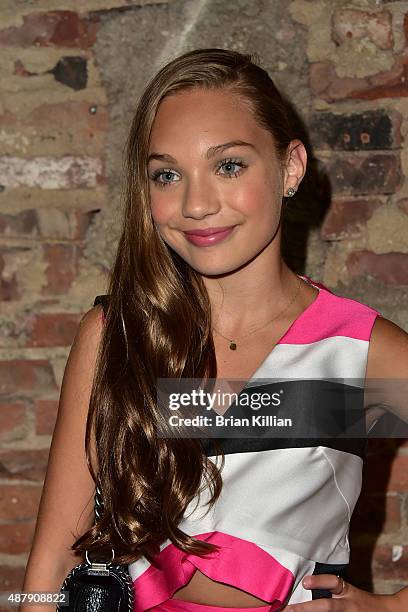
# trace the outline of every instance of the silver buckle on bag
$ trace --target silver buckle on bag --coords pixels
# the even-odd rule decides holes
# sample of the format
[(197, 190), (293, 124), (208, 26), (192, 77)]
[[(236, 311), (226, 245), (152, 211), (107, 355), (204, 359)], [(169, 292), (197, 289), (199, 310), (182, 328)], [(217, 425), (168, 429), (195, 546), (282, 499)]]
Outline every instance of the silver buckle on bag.
[(112, 557), (110, 561), (106, 562), (90, 561), (88, 555), (87, 549), (85, 554), (87, 563), (91, 566), (87, 570), (87, 575), (106, 576), (110, 576), (110, 571), (108, 567), (112, 562), (114, 558), (114, 550), (112, 549)]

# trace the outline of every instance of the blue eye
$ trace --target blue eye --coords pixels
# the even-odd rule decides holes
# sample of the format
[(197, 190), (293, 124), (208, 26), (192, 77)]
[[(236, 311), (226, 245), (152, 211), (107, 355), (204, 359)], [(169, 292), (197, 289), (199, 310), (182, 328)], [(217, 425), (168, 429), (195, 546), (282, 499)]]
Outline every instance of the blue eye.
[(151, 178), (155, 183), (157, 186), (161, 187), (165, 187), (175, 181), (168, 181), (170, 182), (164, 181), (159, 181), (158, 178), (162, 175), (166, 176), (173, 175), (175, 175), (173, 171), (169, 169), (158, 169), (152, 174)]
[[(241, 169), (231, 172), (221, 173), (221, 176), (228, 178), (234, 178), (241, 174), (243, 168), (248, 167), (240, 159), (226, 158), (219, 163), (217, 167), (218, 170), (224, 166), (228, 167), (238, 167)], [(157, 169), (150, 177), (153, 182), (160, 188), (166, 187), (177, 181), (169, 180), (158, 180), (162, 175), (170, 178), (175, 175), (174, 171), (170, 169)]]
[(219, 167), (220, 168), (224, 166), (237, 166), (241, 168), (241, 169), (231, 173), (227, 172), (227, 174), (222, 174), (226, 177), (229, 178), (233, 178), (239, 175), (241, 172), (243, 168), (248, 167), (242, 161), (238, 159), (228, 158), (229, 159), (225, 159), (220, 162)]

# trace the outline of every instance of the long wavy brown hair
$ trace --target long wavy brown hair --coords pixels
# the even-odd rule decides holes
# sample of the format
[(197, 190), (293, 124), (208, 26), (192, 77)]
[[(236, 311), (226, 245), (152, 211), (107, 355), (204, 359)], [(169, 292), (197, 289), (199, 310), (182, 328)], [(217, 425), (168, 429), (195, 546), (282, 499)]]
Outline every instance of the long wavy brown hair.
[[(164, 98), (192, 88), (224, 90), (244, 100), (260, 126), (273, 135), (277, 156), (283, 162), (294, 133), (286, 103), (268, 74), (259, 64), (258, 55), (217, 48), (191, 50), (169, 62), (148, 83), (139, 100), (126, 144), (124, 193), (124, 221), (108, 283), (109, 304), (101, 339), (90, 400), (85, 442), (88, 465), (95, 482), (99, 481), (102, 493), (103, 511), (93, 527), (76, 540), (72, 546), (73, 550), (114, 549), (116, 563), (129, 563), (143, 556), (153, 563), (162, 543), (167, 539), (186, 552), (202, 556), (218, 547), (191, 537), (177, 527), (190, 501), (206, 487), (210, 487), (209, 508), (214, 504), (222, 489), (221, 471), (225, 459), (221, 451), (221, 467), (208, 459), (199, 438), (157, 437), (157, 425), (160, 415), (156, 392), (158, 378), (206, 380), (217, 376), (216, 358), (211, 326), (211, 305), (201, 275), (191, 267), (161, 239), (151, 216), (147, 163), (152, 127), (160, 104)], [(96, 467), (92, 462), (90, 447), (91, 435), (96, 441)]]

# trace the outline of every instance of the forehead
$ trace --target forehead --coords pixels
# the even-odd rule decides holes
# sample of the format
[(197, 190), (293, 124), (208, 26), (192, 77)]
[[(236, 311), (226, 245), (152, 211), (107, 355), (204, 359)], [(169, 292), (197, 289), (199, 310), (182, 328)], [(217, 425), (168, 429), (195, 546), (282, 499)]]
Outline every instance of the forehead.
[(212, 90), (196, 89), (176, 93), (165, 98), (159, 106), (152, 128), (150, 144), (150, 150), (162, 150), (169, 153), (185, 148), (207, 147), (232, 140), (240, 140), (252, 142), (260, 151), (265, 148), (269, 149), (273, 144), (273, 139), (270, 133), (258, 124), (247, 101), (235, 93), (224, 90)]

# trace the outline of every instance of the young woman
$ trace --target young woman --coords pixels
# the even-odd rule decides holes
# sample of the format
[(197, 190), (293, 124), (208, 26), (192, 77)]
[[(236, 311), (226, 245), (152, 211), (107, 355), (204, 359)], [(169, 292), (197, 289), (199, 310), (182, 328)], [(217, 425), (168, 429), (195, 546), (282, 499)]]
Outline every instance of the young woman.
[[(317, 429), (324, 409), (319, 393), (323, 387), (307, 386), (307, 380), (408, 377), (408, 334), (369, 306), (333, 293), (324, 285), (289, 269), (281, 255), (281, 213), (285, 199), (295, 193), (306, 172), (307, 153), (290, 124), (285, 104), (267, 73), (248, 55), (222, 49), (200, 49), (182, 55), (163, 67), (147, 86), (136, 109), (127, 145), (124, 222), (107, 294), (98, 298), (82, 320), (65, 369), (60, 403), (34, 541), (26, 573), (25, 590), (58, 590), (68, 570), (79, 561), (72, 552), (113, 547), (116, 562), (127, 563), (135, 586), (135, 611), (309, 610), (379, 611), (408, 609), (408, 588), (393, 595), (376, 595), (357, 588), (342, 578), (349, 559), (348, 527), (360, 491), (364, 450), (359, 439), (252, 437), (226, 437), (219, 440), (219, 453), (203, 438), (156, 435), (162, 415), (156, 394), (158, 378), (239, 379), (253, 383), (259, 378), (276, 377), (288, 396), (284, 409), (309, 422), (317, 413)], [(97, 476), (101, 484), (105, 512), (93, 527), (93, 495)], [(396, 414), (403, 415), (403, 401), (398, 395), (381, 399)], [(301, 396), (294, 380), (305, 380)], [(374, 419), (367, 409), (366, 424), (370, 427)]]

